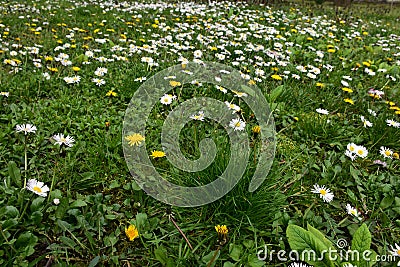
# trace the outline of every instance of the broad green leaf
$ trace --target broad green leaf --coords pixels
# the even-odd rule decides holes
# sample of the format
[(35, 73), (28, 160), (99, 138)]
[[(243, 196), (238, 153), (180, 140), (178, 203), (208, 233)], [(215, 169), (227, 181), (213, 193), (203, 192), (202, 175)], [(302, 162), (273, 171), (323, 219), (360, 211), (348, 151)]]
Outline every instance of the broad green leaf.
[(231, 243), (229, 246), (229, 254), (231, 258), (235, 261), (240, 261), (240, 257), (242, 252), (242, 246)]
[(225, 261), (223, 267), (235, 267), (235, 264), (228, 261), (226, 263)]
[(382, 200), (380, 204), (380, 207), (383, 209), (385, 209), (389, 207), (393, 204), (394, 200), (395, 200), (394, 197), (390, 196), (385, 196)]
[(308, 224), (307, 227), (308, 231), (312, 234), (318, 239), (323, 242), (325, 246), (329, 248), (334, 249), (334, 246), (332, 242), (326, 238), (324, 234), (317, 229)]
[(59, 204), (55, 212), (55, 215), (57, 219), (62, 219), (64, 216), (69, 207), (69, 201), (67, 197), (65, 197), (61, 199)]
[(70, 205), (70, 208), (74, 208), (79, 207), (87, 206), (87, 203), (84, 201), (80, 199), (76, 200)]
[(310, 253), (315, 253), (315, 260), (317, 257), (319, 258), (323, 255), (326, 257), (323, 257), (323, 261), (318, 262), (318, 266), (326, 266), (333, 267), (334, 265), (332, 261), (327, 257), (326, 258), (327, 254), (323, 254), (323, 251), (328, 251), (328, 247), (318, 238), (310, 232), (298, 226), (292, 224), (287, 227), (286, 235), (288, 239), (289, 244), (292, 250), (296, 250), (306, 262), (312, 265), (315, 265), (314, 260), (314, 255), (306, 252), (303, 256), (303, 251), (312, 252)]
[[(14, 161), (10, 161), (8, 164), (8, 169), (9, 175), (11, 179), (11, 180), (17, 187), (21, 187), (22, 186), (21, 175), (20, 171), (17, 166), (15, 162)], [(8, 183), (7, 186), (10, 186)]]
[[(213, 267), (215, 266), (216, 262), (220, 255), (220, 250), (216, 251), (212, 251), (210, 252), (202, 258), (202, 262), (206, 264), (206, 266)], [(209, 265), (209, 264), (212, 259), (213, 261), (211, 265)]]
[(33, 247), (37, 243), (38, 239), (35, 235), (30, 232), (25, 232), (20, 235), (19, 236), (15, 242), (14, 245), (17, 250), (23, 250), (27, 247), (29, 246)]
[(367, 226), (364, 222), (356, 231), (353, 236), (351, 247), (352, 252), (353, 251), (358, 251), (359, 256), (360, 255), (359, 259), (361, 260), (357, 261), (352, 261), (353, 265), (362, 266), (368, 266), (365, 260), (363, 259), (362, 254), (366, 251), (370, 249), (371, 243), (371, 235)]
[(3, 216), (1, 217), (5, 216), (8, 220), (8, 218), (17, 218), (19, 216), (19, 212), (17, 208), (13, 206), (8, 206), (4, 207), (4, 210), (2, 209)]
[(269, 95), (269, 101), (271, 102), (275, 102), (275, 101), (282, 93), (284, 89), (284, 87), (285, 86), (281, 85), (272, 90), (270, 94)]
[(167, 251), (165, 247), (163, 246), (159, 246), (159, 247), (155, 249), (154, 253), (156, 258), (162, 265), (166, 265), (167, 263), (168, 256), (167, 255)]
[(364, 222), (357, 230), (354, 234), (351, 247), (352, 250), (358, 250), (360, 253), (364, 251), (369, 249), (371, 244), (371, 235), (367, 226)]
[(37, 211), (43, 206), (42, 204), (45, 200), (46, 199), (42, 197), (38, 197), (34, 199), (31, 204), (30, 208), (31, 212), (33, 212)]
[(96, 257), (92, 259), (88, 266), (89, 267), (94, 267), (99, 263), (100, 257), (101, 256), (96, 256)]
[(257, 255), (252, 254), (248, 255), (246, 267), (248, 266), (249, 267), (260, 267), (265, 266), (265, 262), (257, 258), (259, 257), (255, 256)]
[(2, 222), (2, 230), (4, 231), (8, 230), (8, 229), (18, 225), (18, 223), (17, 219), (9, 219)]
[(76, 250), (74, 249), (78, 246), (77, 245), (71, 238), (65, 236), (61, 236), (60, 239), (60, 241), (64, 244), (68, 246), (74, 250)]
[(254, 241), (252, 240), (247, 239), (243, 241), (243, 245), (248, 249), (251, 249), (254, 245)]
[(147, 218), (147, 214), (145, 213), (138, 213), (136, 216), (136, 227), (138, 228), (139, 232), (139, 233), (144, 231), (149, 230), (149, 224)]

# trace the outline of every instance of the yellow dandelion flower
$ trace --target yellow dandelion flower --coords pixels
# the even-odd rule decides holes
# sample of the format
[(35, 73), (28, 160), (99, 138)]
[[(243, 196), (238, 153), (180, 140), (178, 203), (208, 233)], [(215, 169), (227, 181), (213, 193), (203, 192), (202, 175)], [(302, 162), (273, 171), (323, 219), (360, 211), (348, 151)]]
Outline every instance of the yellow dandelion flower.
[(328, 49), (327, 51), (328, 53), (332, 53), (336, 52), (336, 50), (331, 48), (332, 49)]
[(153, 150), (151, 156), (154, 158), (152, 159), (159, 158), (160, 158), (165, 156), (165, 152), (161, 151), (159, 151)]
[(365, 61), (361, 63), (363, 64), (363, 65), (367, 67), (370, 67), (372, 65), (368, 62)]
[(254, 85), (257, 83), (253, 80), (249, 80), (248, 83), (250, 85)]
[(323, 83), (318, 82), (317, 81), (316, 86), (321, 88), (325, 86), (325, 84)]
[(272, 79), (277, 80), (282, 80), (282, 77), (279, 75), (275, 74), (271, 76)]
[(400, 159), (399, 154), (396, 152), (392, 154), (392, 157), (396, 159)]
[(138, 229), (133, 225), (129, 225), (129, 227), (127, 228), (125, 228), (125, 233), (129, 239), (131, 241), (132, 241), (139, 236)]
[(58, 72), (58, 68), (54, 67), (46, 67), (52, 72)]
[(216, 230), (218, 234), (222, 235), (226, 235), (228, 233), (228, 229), (226, 225), (217, 225), (216, 227), (215, 225), (215, 230)]
[(79, 71), (81, 69), (79, 67), (75, 66), (71, 68), (73, 69), (71, 70), (75, 71)]
[(352, 89), (345, 87), (343, 87), (342, 90), (346, 92), (352, 93), (354, 91)]
[(354, 102), (352, 99), (347, 98), (343, 100), (347, 103), (348, 103), (352, 104), (353, 106)]
[(180, 82), (171, 80), (170, 83), (169, 81), (170, 86), (174, 87), (181, 86), (181, 83)]
[(129, 145), (132, 146), (136, 145), (137, 146), (141, 144), (145, 139), (145, 137), (140, 134), (136, 133), (133, 134), (125, 137), (125, 138), (128, 142)]
[(258, 125), (252, 127), (252, 132), (257, 134), (260, 133), (261, 129), (262, 128)]
[(117, 93), (112, 90), (109, 90), (106, 94), (106, 96), (112, 97), (110, 96), (116, 97), (117, 95)]

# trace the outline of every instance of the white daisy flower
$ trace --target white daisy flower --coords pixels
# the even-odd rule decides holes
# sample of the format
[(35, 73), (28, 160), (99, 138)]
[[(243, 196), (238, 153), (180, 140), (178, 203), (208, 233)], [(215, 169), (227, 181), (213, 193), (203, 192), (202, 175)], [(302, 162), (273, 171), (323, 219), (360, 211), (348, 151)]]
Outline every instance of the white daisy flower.
[(289, 265), (287, 266), (290, 267), (309, 267), (311, 266), (305, 263), (297, 262), (293, 262)]
[(400, 123), (393, 120), (387, 119), (386, 121), (387, 125), (392, 127), (399, 128), (400, 128)]
[(74, 82), (72, 78), (73, 77), (64, 77), (63, 79), (67, 84), (71, 84), (74, 83)]
[(318, 108), (317, 110), (316, 108), (316, 112), (317, 112), (324, 115), (328, 115), (329, 113), (329, 111), (325, 109)]
[(233, 110), (232, 114), (236, 113), (234, 112), (239, 112), (241, 110), (240, 107), (234, 104), (227, 101), (225, 101), (226, 106), (231, 110)]
[(355, 154), (348, 150), (346, 150), (345, 153), (346, 157), (347, 155), (353, 162), (355, 160), (357, 156)]
[(347, 150), (351, 152), (351, 153), (355, 153), (357, 146), (357, 145), (353, 143), (349, 143), (347, 146)]
[(146, 81), (147, 78), (145, 77), (139, 77), (133, 80), (136, 82), (138, 81), (141, 82)]
[(391, 247), (390, 245), (391, 249), (390, 253), (394, 256), (400, 257), (400, 247), (396, 242), (394, 248), (392, 245)]
[(346, 207), (347, 212), (349, 215), (353, 215), (354, 216), (360, 220), (362, 220), (362, 218), (361, 218), (359, 213), (357, 209), (353, 207), (349, 204), (347, 204)]
[(49, 190), (48, 186), (46, 184), (45, 186), (43, 182), (40, 182), (35, 179), (29, 179), (25, 188), (35, 193), (40, 196), (45, 197), (47, 196), (47, 193)]
[(368, 154), (368, 150), (363, 146), (357, 146), (355, 152), (355, 153), (358, 157), (365, 158), (366, 158)]
[(190, 118), (194, 120), (204, 121), (204, 111), (199, 111), (199, 113), (197, 114), (191, 115)]
[(310, 191), (313, 193), (320, 194), (320, 198), (321, 198), (326, 202), (331, 202), (333, 200), (334, 196), (334, 194), (330, 192), (330, 188), (329, 190), (326, 186), (320, 186), (317, 184), (315, 184), (314, 187), (315, 188)]
[(362, 116), (360, 117), (362, 122), (363, 122), (363, 126), (366, 128), (368, 127), (372, 127), (373, 125), (370, 121), (366, 120), (364, 116)]
[(103, 67), (98, 67), (94, 73), (96, 76), (105, 76), (103, 75), (107, 74), (108, 70), (107, 68)]
[(194, 58), (201, 58), (203, 54), (202, 51), (198, 50), (196, 50), (196, 52), (195, 50), (193, 54)]
[(68, 135), (67, 137), (64, 137), (64, 134), (59, 133), (55, 135), (54, 134), (53, 138), (56, 142), (55, 144), (61, 145), (60, 146), (64, 144), (65, 145), (69, 147), (72, 147), (74, 142), (75, 142), (74, 138)]
[(238, 118), (236, 119), (232, 119), (229, 125), (230, 127), (234, 129), (234, 131), (238, 130), (240, 131), (244, 130), (246, 123), (240, 119)]
[(37, 130), (36, 126), (29, 124), (24, 124), (20, 125), (16, 125), (16, 131), (19, 132), (24, 132), (26, 136), (27, 133), (35, 133)]
[(374, 110), (370, 109), (367, 110), (369, 113), (370, 114), (375, 117), (377, 116), (377, 114)]
[(173, 96), (170, 94), (166, 94), (164, 95), (160, 98), (160, 102), (165, 105), (169, 105), (171, 104), (173, 99), (175, 99), (175, 96)]
[(349, 83), (347, 81), (341, 80), (341, 84), (345, 87), (349, 87)]
[(216, 88), (225, 94), (227, 93), (227, 89), (224, 88), (224, 87), (217, 85), (216, 84)]
[(2, 96), (9, 97), (9, 92), (0, 92), (1, 97)]
[(383, 157), (384, 155), (384, 158), (388, 158), (392, 159), (392, 157), (393, 151), (390, 149), (383, 146), (381, 146), (380, 149), (380, 153)]
[(105, 80), (97, 78), (93, 78), (92, 81), (93, 82), (98, 86), (104, 85), (105, 84)]

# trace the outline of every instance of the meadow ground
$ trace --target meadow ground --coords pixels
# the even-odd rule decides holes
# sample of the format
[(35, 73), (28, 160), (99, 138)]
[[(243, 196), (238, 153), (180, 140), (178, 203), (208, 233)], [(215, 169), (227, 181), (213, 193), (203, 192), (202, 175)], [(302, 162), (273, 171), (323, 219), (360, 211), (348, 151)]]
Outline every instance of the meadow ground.
[[(328, 4), (254, 6), (239, 2), (186, 3), (134, 1), (4, 1), (0, 2), (0, 123), (0, 173), (2, 180), (0, 187), (0, 266), (311, 266), (395, 266), (400, 258), (400, 181), (399, 177), (400, 129), (400, 24), (397, 7), (357, 5), (337, 13)], [(217, 62), (237, 69), (246, 85), (259, 87), (272, 111), (276, 129), (276, 153), (267, 178), (255, 192), (248, 192), (248, 186), (257, 166), (261, 140), (257, 118), (245, 100), (246, 94), (196, 80), (183, 84), (173, 75), (165, 76), (169, 92), (155, 102), (145, 126), (146, 133), (123, 135), (124, 114), (135, 92), (155, 74), (171, 66), (179, 65), (190, 76), (189, 62), (200, 65), (204, 62)], [(147, 195), (131, 177), (124, 157), (123, 146), (145, 149), (152, 164), (163, 178), (179, 185), (192, 186), (205, 185), (222, 175), (230, 160), (229, 131), (244, 133), (249, 140), (250, 152), (244, 175), (235, 188), (219, 200), (203, 206), (186, 208), (167, 205)], [(207, 168), (198, 172), (183, 171), (169, 162), (161, 144), (162, 126), (170, 112), (194, 97), (211, 97), (227, 103), (226, 107), (238, 120), (224, 127), (207, 116), (207, 107), (194, 114), (176, 138), (185, 157), (192, 160), (201, 156), (200, 140), (211, 138), (216, 144), (216, 158)], [(308, 260), (308, 264), (279, 258), (278, 250), (316, 251), (317, 255), (329, 248), (344, 252), (349, 249), (371, 253), (371, 260), (322, 257), (321, 261)], [(263, 258), (264, 247), (274, 252)]]

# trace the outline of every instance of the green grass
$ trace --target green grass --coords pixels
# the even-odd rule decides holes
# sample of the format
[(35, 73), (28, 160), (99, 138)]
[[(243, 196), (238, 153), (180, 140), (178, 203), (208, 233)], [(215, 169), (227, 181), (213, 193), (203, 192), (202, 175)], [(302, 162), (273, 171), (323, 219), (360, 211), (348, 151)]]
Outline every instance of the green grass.
[[(214, 256), (214, 266), (288, 266), (290, 262), (258, 260), (256, 252), (266, 245), (275, 250), (291, 250), (285, 232), (289, 223), (305, 227), (308, 223), (323, 232), (335, 244), (340, 237), (349, 241), (357, 228), (365, 221), (372, 235), (372, 249), (385, 256), (400, 237), (399, 159), (384, 159), (378, 150), (383, 146), (399, 153), (400, 128), (388, 127), (386, 119), (400, 120), (393, 107), (399, 106), (400, 50), (398, 7), (386, 13), (385, 7), (358, 4), (337, 14), (329, 3), (317, 7), (314, 3), (274, 4), (271, 8), (223, 2), (202, 10), (203, 14), (177, 11), (179, 4), (165, 8), (126, 10), (133, 1), (124, 7), (122, 2), (111, 8), (101, 1), (83, 5), (84, 1), (0, 1), (0, 92), (9, 92), (9, 96), (0, 95), (0, 175), (2, 179), (0, 190), (0, 266), (7, 266), (113, 266), (208, 266)], [(149, 196), (139, 187), (130, 174), (124, 158), (122, 129), (125, 112), (133, 95), (142, 83), (134, 79), (141, 77), (151, 77), (160, 71), (177, 64), (180, 56), (192, 61), (195, 49), (203, 52), (202, 60), (223, 63), (255, 78), (257, 68), (266, 72), (256, 83), (268, 101), (273, 112), (277, 135), (275, 158), (266, 180), (255, 192), (247, 191), (258, 162), (260, 138), (251, 128), (258, 124), (252, 110), (230, 92), (224, 94), (208, 83), (200, 87), (188, 84), (168, 92), (180, 97), (169, 106), (156, 103), (146, 125), (146, 151), (162, 150), (161, 135), (163, 124), (169, 113), (184, 101), (196, 97), (210, 97), (223, 101), (232, 101), (241, 107), (240, 117), (244, 120), (251, 150), (246, 170), (239, 182), (230, 192), (215, 202), (199, 207), (185, 208), (166, 205)], [(150, 160), (158, 172), (168, 181), (187, 186), (205, 185), (222, 174), (229, 162), (231, 147), (224, 127), (210, 119), (189, 122), (178, 136), (182, 154), (190, 160), (200, 157), (199, 142), (205, 138), (213, 139), (217, 148), (216, 158), (210, 166), (200, 172), (186, 172), (172, 165), (166, 157)], [(43, 182), (51, 189), (46, 197), (39, 196), (24, 188), (24, 181), (30, 178)], [(344, 154), (348, 143), (366, 146), (369, 155), (352, 161)], [(335, 195), (332, 202), (327, 203), (310, 191), (315, 183), (327, 186)], [(57, 146), (52, 136), (58, 133), (74, 136), (75, 142), (71, 148)], [(105, 84), (97, 87), (93, 81), (97, 67), (106, 67)], [(226, 225), (229, 230), (227, 241), (222, 243), (214, 229), (215, 225)], [(30, 123), (37, 127), (36, 133), (16, 133), (16, 125)], [(130, 242), (124, 231), (132, 223), (139, 229), (139, 237)], [(321, 71), (314, 80), (295, 68), (301, 65)], [(345, 207), (348, 202), (361, 213), (362, 222), (347, 213)], [(89, 51), (115, 61), (102, 63), (84, 55)], [(64, 66), (54, 59), (61, 53), (69, 54), (70, 66)], [(367, 94), (371, 87), (385, 92), (383, 99), (375, 99)], [(350, 76), (351, 93), (342, 90), (343, 76)], [(64, 77), (79, 75), (82, 80), (76, 84), (66, 84)], [(193, 246), (193, 251), (172, 222), (171, 217)], [(369, 128), (362, 127), (361, 115), (374, 124)], [(152, 57), (157, 66), (150, 67), (141, 57)], [(171, 35), (168, 37), (151, 49), (152, 41)], [(329, 115), (317, 114), (317, 108), (328, 109)], [(374, 163), (377, 159), (387, 162), (386, 168)], [(28, 53), (33, 46), (39, 47), (39, 54)], [(42, 60), (40, 69), (34, 65), (33, 59)], [(366, 66), (376, 73), (373, 77), (365, 72)], [(197, 39), (199, 35), (211, 39), (203, 43)], [(104, 44), (96, 42), (96, 38), (108, 38)], [(393, 266), (393, 262), (381, 262), (379, 266)], [(105, 96), (111, 90), (117, 93), (116, 97)], [(273, 74), (281, 75), (282, 81), (271, 78)], [(10, 59), (17, 59), (17, 68), (11, 64)], [(368, 109), (377, 111), (376, 117), (369, 114)], [(232, 31), (213, 38), (225, 29)], [(69, 43), (68, 49), (54, 49)], [(236, 50), (242, 51), (244, 60), (236, 60), (241, 56)], [(122, 51), (112, 50), (115, 45), (122, 47)], [(335, 48), (334, 53), (328, 53), (329, 45)], [(230, 55), (221, 61), (218, 54)], [(325, 56), (321, 59), (315, 51), (321, 51)], [(46, 72), (50, 75), (49, 81), (42, 76)], [(346, 103), (345, 98), (354, 100), (354, 104)], [(264, 50), (253, 49), (258, 45), (264, 46)], [(275, 58), (266, 50), (275, 50)], [(55, 198), (60, 200), (58, 206), (52, 202)], [(248, 33), (246, 40), (242, 38), (241, 33)], [(311, 36), (312, 29), (320, 36)], [(118, 55), (127, 59), (117, 60)]]

